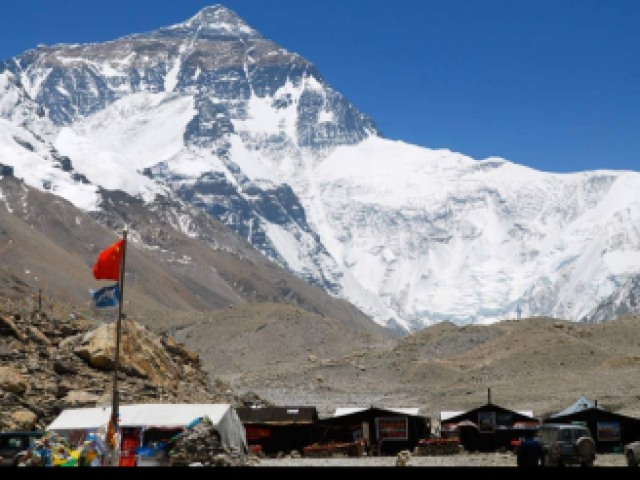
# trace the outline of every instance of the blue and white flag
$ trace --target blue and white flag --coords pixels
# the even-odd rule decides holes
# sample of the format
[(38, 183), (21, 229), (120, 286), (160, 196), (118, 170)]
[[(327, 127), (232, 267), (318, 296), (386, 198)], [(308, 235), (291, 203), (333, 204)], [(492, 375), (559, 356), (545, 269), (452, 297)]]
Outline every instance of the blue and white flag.
[(97, 291), (89, 290), (94, 300), (96, 308), (105, 308), (118, 306), (119, 302), (119, 285), (115, 283), (115, 285), (108, 287), (103, 288)]

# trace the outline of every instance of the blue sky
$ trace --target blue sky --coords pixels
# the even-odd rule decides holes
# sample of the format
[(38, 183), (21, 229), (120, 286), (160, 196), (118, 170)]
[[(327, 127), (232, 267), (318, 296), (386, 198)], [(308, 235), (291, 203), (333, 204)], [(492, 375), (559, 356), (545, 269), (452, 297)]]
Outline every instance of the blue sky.
[(350, 99), (358, 108), (374, 118), (385, 136), (432, 148), (448, 148), (480, 159), (496, 155), (540, 170), (560, 172), (600, 169), (640, 170), (640, 0), (229, 0), (225, 1), (177, 0), (31, 0), (24, 2), (1, 0), (0, 31), (0, 59), (13, 56), (40, 44), (99, 42), (184, 21), (205, 6), (220, 3), (234, 10), (264, 36), (314, 62), (332, 86)]

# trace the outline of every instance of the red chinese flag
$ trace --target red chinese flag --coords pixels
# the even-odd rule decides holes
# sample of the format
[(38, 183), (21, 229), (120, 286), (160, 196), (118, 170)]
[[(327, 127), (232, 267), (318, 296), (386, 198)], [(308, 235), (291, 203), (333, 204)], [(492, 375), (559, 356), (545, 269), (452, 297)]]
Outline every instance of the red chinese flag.
[(96, 263), (93, 268), (93, 274), (96, 280), (110, 280), (119, 281), (120, 266), (122, 255), (124, 240), (122, 239), (104, 251), (100, 254)]

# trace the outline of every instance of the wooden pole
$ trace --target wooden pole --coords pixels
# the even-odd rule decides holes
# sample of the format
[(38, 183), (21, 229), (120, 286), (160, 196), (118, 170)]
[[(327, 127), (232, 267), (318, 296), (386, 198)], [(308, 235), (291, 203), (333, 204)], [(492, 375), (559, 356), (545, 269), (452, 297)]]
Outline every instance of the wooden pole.
[[(116, 326), (116, 342), (112, 399), (112, 418), (114, 435), (118, 433), (118, 425), (119, 403), (117, 384), (117, 379), (119, 364), (121, 332), (121, 328), (123, 312), (124, 294), (124, 287), (126, 258), (127, 236), (128, 231), (125, 225), (123, 232), (123, 247), (120, 270), (119, 293), (119, 308)], [(113, 461), (115, 462), (117, 458), (114, 451)]]

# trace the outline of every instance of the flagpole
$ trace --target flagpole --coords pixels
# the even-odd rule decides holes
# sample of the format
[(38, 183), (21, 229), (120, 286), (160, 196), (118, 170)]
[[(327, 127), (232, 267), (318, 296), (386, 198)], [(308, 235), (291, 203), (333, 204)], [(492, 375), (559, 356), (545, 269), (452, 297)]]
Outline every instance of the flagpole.
[[(113, 382), (112, 405), (112, 418), (114, 435), (118, 433), (118, 425), (119, 403), (117, 384), (117, 379), (119, 364), (120, 351), (121, 329), (123, 310), (125, 267), (127, 243), (127, 229), (125, 225), (123, 232), (123, 249), (120, 269), (119, 292), (119, 305), (118, 316), (116, 326), (116, 344)], [(118, 458), (115, 454), (117, 450), (117, 445), (114, 451), (113, 462), (115, 463)]]

